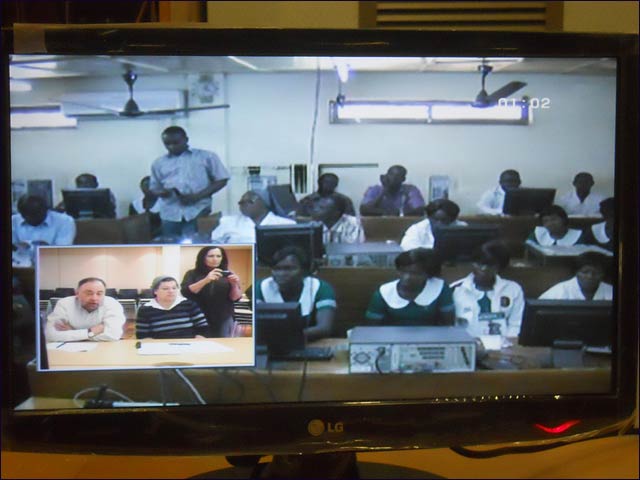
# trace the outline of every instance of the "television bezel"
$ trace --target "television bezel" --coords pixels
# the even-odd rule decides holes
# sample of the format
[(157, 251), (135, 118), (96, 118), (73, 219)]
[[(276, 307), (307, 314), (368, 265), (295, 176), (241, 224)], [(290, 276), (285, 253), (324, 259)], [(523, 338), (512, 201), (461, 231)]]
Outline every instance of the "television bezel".
[[(4, 449), (42, 452), (189, 455), (197, 454), (296, 453), (380, 449), (422, 448), (557, 438), (534, 427), (534, 423), (556, 424), (570, 418), (582, 420), (569, 431), (573, 434), (601, 429), (628, 418), (636, 407), (638, 351), (638, 170), (637, 166), (638, 150), (638, 35), (494, 32), (367, 30), (307, 30), (172, 28), (136, 28), (111, 24), (98, 26), (30, 26), (21, 32), (30, 40), (16, 45), (12, 29), (3, 30), (2, 94), (4, 119), (9, 119), (8, 53), (22, 53), (128, 55), (249, 55), (448, 56), (615, 57), (618, 61), (615, 145), (617, 220), (615, 259), (624, 259), (617, 273), (615, 340), (610, 392), (567, 396), (550, 394), (360, 402), (310, 402), (286, 404), (214, 405), (174, 408), (14, 411), (11, 397), (13, 370), (8, 368), (12, 357), (11, 345), (3, 347), (3, 387), (2, 428)], [(342, 423), (341, 433), (312, 436), (306, 428), (311, 419)], [(10, 179), (10, 130), (4, 121), (3, 136), (3, 178)], [(10, 188), (3, 189), (4, 225), (10, 218)], [(9, 285), (11, 270), (9, 254), (2, 257), (5, 285)], [(11, 322), (2, 322), (3, 338), (11, 338)], [(9, 251), (6, 227), (2, 236), (3, 252)], [(3, 301), (5, 318), (10, 318), (9, 301)], [(621, 222), (620, 205), (624, 205), (625, 221)]]

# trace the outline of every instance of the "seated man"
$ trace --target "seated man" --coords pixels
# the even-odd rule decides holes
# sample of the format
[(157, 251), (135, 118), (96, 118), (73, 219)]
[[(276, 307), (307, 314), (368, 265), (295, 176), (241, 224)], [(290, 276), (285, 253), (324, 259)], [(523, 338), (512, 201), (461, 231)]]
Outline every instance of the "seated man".
[(427, 218), (410, 226), (405, 233), (401, 241), (401, 247), (405, 250), (409, 250), (420, 247), (425, 248), (433, 248), (435, 241), (432, 228), (440, 226), (454, 225), (467, 226), (466, 222), (457, 220), (460, 210), (459, 206), (455, 203), (447, 199), (439, 199), (431, 202), (425, 207)]
[(599, 246), (608, 250), (613, 251), (613, 243), (615, 212), (615, 201), (613, 197), (609, 197), (600, 202), (599, 206), (599, 210), (605, 221), (599, 223), (593, 224), (590, 228), (585, 230), (585, 243)]
[(364, 241), (364, 232), (360, 220), (356, 217), (345, 213), (346, 206), (344, 199), (336, 194), (332, 194), (327, 196), (319, 197), (313, 201), (310, 210), (312, 219), (323, 223), (323, 242), (325, 245), (329, 243), (360, 243)]
[(11, 226), (12, 231), (13, 259), (14, 266), (21, 266), (28, 267), (33, 265), (34, 245), (72, 245), (76, 234), (75, 221), (71, 216), (48, 209), (45, 200), (38, 196), (22, 196), (19, 200), (17, 206), (19, 213), (13, 215)]
[(478, 338), (488, 335), (495, 335), (499, 337), (497, 344), (503, 347), (511, 346), (508, 338), (515, 339), (519, 334), (524, 308), (524, 294), (520, 285), (513, 281), (503, 278), (498, 274), (508, 266), (510, 260), (509, 249), (501, 241), (492, 241), (486, 243), (474, 252), (471, 267), (472, 271), (468, 276), (452, 284), (457, 323), (465, 326), (471, 336)]
[(504, 171), (500, 174), (498, 187), (485, 192), (477, 204), (477, 206), (482, 214), (493, 215), (502, 215), (504, 203), (505, 195), (507, 191), (520, 187), (521, 183), (520, 175), (518, 171), (510, 169)]
[(318, 190), (315, 192), (301, 199), (298, 208), (297, 215), (302, 216), (310, 216), (313, 203), (320, 198), (326, 197), (332, 195), (342, 198), (345, 204), (345, 212), (347, 215), (356, 216), (353, 204), (349, 197), (335, 191), (338, 185), (339, 180), (338, 176), (332, 173), (324, 173), (318, 179)]
[(613, 289), (612, 285), (604, 282), (605, 275), (610, 265), (610, 260), (603, 254), (596, 252), (586, 252), (575, 258), (575, 276), (568, 280), (559, 283), (549, 289), (539, 296), (540, 299), (558, 300), (612, 300), (613, 296)]
[(545, 247), (557, 245), (560, 246), (569, 246), (584, 243), (583, 238), (583, 234), (582, 230), (569, 228), (569, 223), (568, 216), (562, 207), (556, 205), (552, 205), (542, 210), (539, 215), (539, 220), (542, 225), (536, 227), (527, 239)]
[(580, 172), (574, 178), (573, 183), (574, 189), (570, 191), (558, 199), (557, 204), (563, 207), (568, 215), (593, 216), (598, 216), (599, 212), (599, 203), (603, 200), (603, 196), (597, 193), (591, 191), (594, 184), (593, 176), (587, 172)]
[(419, 215), (423, 214), (425, 203), (424, 199), (418, 188), (410, 184), (404, 184), (407, 172), (406, 168), (400, 165), (394, 165), (388, 169), (387, 173), (380, 176), (380, 184), (369, 187), (366, 191), (360, 206), (360, 214), (366, 216), (379, 216), (386, 215), (390, 216)]
[(79, 281), (75, 296), (70, 296), (58, 300), (52, 312), (48, 316), (45, 331), (47, 342), (94, 341), (116, 341), (122, 337), (125, 318), (123, 307), (116, 299), (105, 295), (106, 285), (102, 279), (94, 277), (88, 277)]
[(179, 338), (203, 338), (209, 336), (209, 326), (204, 314), (197, 303), (184, 297), (180, 294), (180, 288), (176, 279), (169, 276), (159, 276), (154, 279), (150, 287), (155, 298), (138, 309), (136, 323), (136, 338), (140, 339), (147, 338), (160, 338), (164, 339)]
[(255, 225), (277, 225), (296, 224), (294, 220), (276, 215), (270, 210), (270, 202), (267, 192), (263, 190), (252, 190), (247, 192), (243, 195), (238, 203), (241, 211), (241, 215), (224, 216), (220, 218), (219, 226), (212, 231), (211, 236), (212, 243), (255, 243)]

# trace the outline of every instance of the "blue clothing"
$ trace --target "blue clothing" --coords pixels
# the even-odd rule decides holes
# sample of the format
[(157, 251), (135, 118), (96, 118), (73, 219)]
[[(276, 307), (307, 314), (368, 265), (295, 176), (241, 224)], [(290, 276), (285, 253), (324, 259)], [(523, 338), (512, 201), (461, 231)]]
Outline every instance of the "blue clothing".
[[(178, 156), (165, 154), (154, 161), (151, 168), (150, 190), (165, 189), (175, 189), (183, 195), (196, 193), (206, 188), (213, 182), (230, 178), (228, 171), (215, 153), (199, 149), (188, 149)], [(196, 218), (200, 212), (211, 206), (211, 198), (204, 198), (191, 205), (183, 205), (175, 192), (169, 197), (157, 199), (160, 216), (163, 221), (179, 222), (183, 220), (190, 221)]]
[(12, 243), (16, 245), (21, 242), (41, 242), (50, 245), (72, 245), (75, 238), (76, 232), (76, 227), (74, 219), (70, 216), (66, 214), (49, 210), (45, 219), (41, 224), (34, 226), (27, 223), (20, 213), (12, 215)]

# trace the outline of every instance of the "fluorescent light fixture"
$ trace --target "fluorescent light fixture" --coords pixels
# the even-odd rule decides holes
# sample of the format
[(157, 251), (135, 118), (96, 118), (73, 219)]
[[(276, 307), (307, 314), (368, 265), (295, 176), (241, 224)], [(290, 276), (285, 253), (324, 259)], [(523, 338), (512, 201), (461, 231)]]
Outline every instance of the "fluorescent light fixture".
[(10, 79), (10, 92), (25, 92), (30, 91), (32, 90), (32, 86), (29, 82), (25, 81)]
[(520, 120), (522, 116), (522, 109), (519, 105), (513, 106), (495, 106), (480, 108), (474, 107), (470, 105), (456, 104), (435, 104), (431, 106), (431, 118), (433, 121), (444, 120)]
[(433, 100), (425, 101), (393, 101), (371, 100), (343, 100), (330, 102), (330, 124), (370, 123), (439, 124), (498, 124), (527, 125), (531, 123), (530, 110), (527, 104), (521, 101), (515, 101), (508, 106), (500, 105), (485, 107), (474, 106), (472, 102), (448, 101)]
[(11, 129), (46, 128), (76, 128), (78, 119), (67, 117), (60, 111), (60, 105), (44, 105), (42, 106), (16, 107), (12, 107), (12, 111), (10, 117), (10, 123)]

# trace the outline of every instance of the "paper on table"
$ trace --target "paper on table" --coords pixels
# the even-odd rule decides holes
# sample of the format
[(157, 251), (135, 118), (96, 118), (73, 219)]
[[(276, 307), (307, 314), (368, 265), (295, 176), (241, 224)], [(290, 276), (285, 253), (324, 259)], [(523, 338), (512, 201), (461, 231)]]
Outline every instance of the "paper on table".
[(502, 346), (502, 339), (501, 335), (481, 335), (480, 338), (485, 349), (488, 350), (500, 350)]
[(54, 342), (47, 344), (47, 349), (49, 349), (67, 352), (88, 352), (93, 350), (97, 347), (97, 343), (91, 342)]
[(137, 354), (142, 355), (176, 355), (188, 353), (213, 353), (230, 352), (234, 350), (215, 341), (190, 342), (186, 341), (164, 342), (146, 342), (142, 341), (139, 348), (137, 350)]

